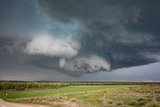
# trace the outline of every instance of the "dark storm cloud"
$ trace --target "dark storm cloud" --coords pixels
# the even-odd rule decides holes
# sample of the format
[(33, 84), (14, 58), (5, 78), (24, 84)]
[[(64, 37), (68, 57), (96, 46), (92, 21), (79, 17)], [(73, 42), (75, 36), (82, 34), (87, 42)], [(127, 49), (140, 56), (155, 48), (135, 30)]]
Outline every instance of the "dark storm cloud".
[(33, 36), (33, 34), (39, 32), (39, 33), (44, 31), (48, 29), (50, 25), (51, 21), (49, 23), (49, 18), (45, 17), (45, 15), (42, 15), (39, 8), (36, 0), (16, 0), (17, 1), (11, 0), (1, 0), (0, 3), (0, 36), (4, 36), (15, 37), (22, 37)]
[[(115, 24), (123, 23), (124, 24), (133, 24), (138, 25), (140, 24), (134, 24), (139, 21), (140, 21), (141, 28), (142, 26), (147, 29), (148, 27), (153, 28), (157, 28), (159, 25), (159, 23), (157, 23), (158, 20), (158, 22), (160, 21), (159, 16), (160, 18), (159, 7), (160, 9), (159, 5), (160, 1), (158, 0), (147, 0), (149, 1), (144, 0), (138, 1), (140, 0), (125, 0), (121, 1), (117, 0), (80, 0), (54, 0), (39, 0), (39, 3), (52, 18), (62, 21), (69, 21), (75, 19), (82, 20), (80, 21), (86, 22), (93, 21), (95, 24), (95, 21), (98, 21), (105, 22), (110, 25)], [(154, 25), (151, 27), (150, 24)]]
[(82, 31), (84, 33), (84, 37), (81, 41), (82, 47), (82, 51), (85, 53), (95, 53), (103, 56), (110, 61), (111, 65), (113, 68), (129, 66), (139, 65), (147, 63), (153, 62), (156, 60), (147, 58), (140, 53), (150, 52), (154, 54), (159, 52), (159, 39), (160, 15), (159, 11), (160, 9), (159, 4), (160, 6), (160, 0), (147, 0), (149, 1), (144, 0), (138, 1), (140, 0), (125, 0), (121, 1), (117, 0), (63, 0), (50, 0), (42, 1), (44, 0), (39, 0), (39, 3), (48, 15), (53, 18), (53, 19), (63, 23), (71, 22), (72, 20), (76, 20), (80, 22), (84, 28)]
[(0, 49), (4, 51), (8, 50), (12, 56), (16, 56), (20, 61), (21, 63), (28, 64), (47, 69), (53, 69), (73, 76), (77, 76), (86, 73), (101, 71), (108, 71), (119, 68), (141, 65), (158, 61), (160, 54), (160, 45), (159, 40), (160, 30), (159, 32), (160, 24), (160, 1), (158, 0), (113, 0), (31, 0), (33, 1), (19, 0), (14, 1), (8, 0), (1, 0), (0, 3)]
[(139, 8), (135, 5), (133, 5), (132, 1), (128, 2), (120, 1), (115, 1), (115, 4), (113, 1), (105, 0), (86, 0), (88, 1), (82, 0), (83, 1), (75, 0), (63, 0), (57, 1), (59, 0), (52, 0), (54, 1), (48, 0), (44, 1), (42, 0), (38, 0), (40, 1), (40, 5), (43, 6), (47, 13), (51, 15), (52, 17), (57, 19), (61, 21), (65, 20), (67, 21), (71, 20), (76, 19), (83, 21), (100, 21), (105, 21), (111, 24), (117, 23), (126, 22), (129, 20), (131, 20), (135, 23), (137, 19), (136, 19), (139, 15)]

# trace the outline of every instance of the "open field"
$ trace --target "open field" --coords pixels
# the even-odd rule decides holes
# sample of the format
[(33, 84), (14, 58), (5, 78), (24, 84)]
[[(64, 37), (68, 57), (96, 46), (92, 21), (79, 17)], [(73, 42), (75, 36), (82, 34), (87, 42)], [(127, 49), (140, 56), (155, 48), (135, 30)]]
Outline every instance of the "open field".
[[(98, 84), (97, 86), (97, 83), (88, 85), (86, 85), (90, 83), (85, 84), (75, 83), (65, 83), (65, 86), (57, 87), (56, 88), (52, 87), (38, 88), (26, 88), (22, 90), (9, 88), (5, 89), (1, 89), (0, 94), (0, 98), (6, 101), (21, 103), (30, 104), (38, 104), (47, 106), (52, 107), (160, 107), (160, 84), (153, 84), (146, 83), (148, 84), (142, 84), (134, 83), (134, 85), (121, 83), (120, 85), (112, 84), (103, 85), (105, 84)], [(60, 83), (57, 84), (60, 86)]]

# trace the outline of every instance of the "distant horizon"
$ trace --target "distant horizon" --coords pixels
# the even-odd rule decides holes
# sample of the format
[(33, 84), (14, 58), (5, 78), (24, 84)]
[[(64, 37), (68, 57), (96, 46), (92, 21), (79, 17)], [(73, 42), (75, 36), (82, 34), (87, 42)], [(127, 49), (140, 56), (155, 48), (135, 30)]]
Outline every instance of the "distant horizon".
[(94, 80), (92, 81), (93, 80), (86, 81), (88, 80), (84, 81), (86, 80), (82, 81), (84, 80), (78, 81), (57, 81), (43, 80), (34, 81), (26, 80), (27, 81), (21, 80), (0, 80), (0, 82), (136, 82), (137, 83), (141, 82), (144, 83), (142, 82), (147, 83), (159, 83), (160, 81), (159, 80), (155, 81), (157, 80), (148, 80), (140, 81), (136, 81), (122, 80), (115, 80), (109, 81), (111, 80), (99, 81)]

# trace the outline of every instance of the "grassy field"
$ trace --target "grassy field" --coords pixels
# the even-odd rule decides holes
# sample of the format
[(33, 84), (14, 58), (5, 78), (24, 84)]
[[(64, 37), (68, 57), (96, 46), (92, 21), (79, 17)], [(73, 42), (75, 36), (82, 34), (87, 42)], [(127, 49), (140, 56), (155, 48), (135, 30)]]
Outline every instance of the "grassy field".
[(66, 107), (64, 106), (73, 107), (75, 106), (80, 107), (160, 107), (160, 85), (156, 84), (148, 84), (144, 85), (108, 85), (102, 86), (98, 85), (97, 87), (96, 85), (90, 86), (86, 86), (82, 85), (78, 86), (73, 86), (63, 87), (56, 89), (28, 89), (20, 91), (14, 90), (1, 90), (0, 93), (0, 98), (9, 101), (24, 103), (43, 104), (47, 105), (51, 107)]

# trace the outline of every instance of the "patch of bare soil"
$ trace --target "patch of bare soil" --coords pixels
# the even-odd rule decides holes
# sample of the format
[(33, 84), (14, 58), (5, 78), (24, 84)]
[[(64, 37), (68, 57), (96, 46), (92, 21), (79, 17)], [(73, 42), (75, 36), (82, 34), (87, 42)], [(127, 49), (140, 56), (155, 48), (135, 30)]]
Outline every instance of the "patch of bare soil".
[(26, 104), (14, 103), (10, 102), (6, 102), (1, 99), (0, 100), (0, 107), (47, 107), (45, 106), (40, 105)]
[(26, 99), (22, 101), (18, 101), (18, 103), (9, 102), (3, 101), (4, 100), (0, 99), (0, 107), (46, 107), (48, 106), (36, 105), (34, 105), (39, 103), (43, 104), (56, 105), (57, 105), (61, 107), (87, 107), (79, 103), (75, 102), (67, 101), (63, 99), (48, 98), (34, 98), (32, 99)]
[(23, 100), (23, 103), (27, 103), (38, 104), (38, 103), (45, 104), (53, 105), (57, 105), (61, 107), (87, 107), (85, 105), (75, 102), (67, 101), (63, 99), (51, 98), (34, 98), (32, 99), (27, 99)]

